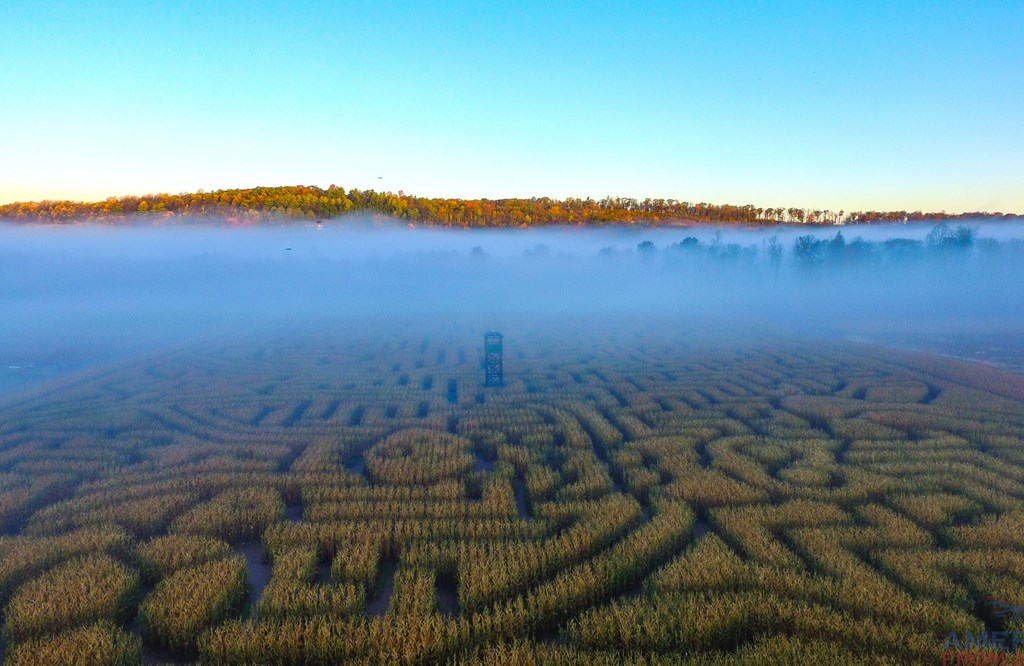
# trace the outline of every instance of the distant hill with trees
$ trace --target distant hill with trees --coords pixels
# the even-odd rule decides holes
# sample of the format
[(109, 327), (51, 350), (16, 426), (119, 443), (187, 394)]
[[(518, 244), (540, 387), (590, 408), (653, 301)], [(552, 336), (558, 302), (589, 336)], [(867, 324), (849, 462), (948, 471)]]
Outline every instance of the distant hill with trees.
[(451, 227), (529, 227), (551, 225), (618, 225), (729, 224), (752, 225), (794, 224), (827, 225), (857, 223), (921, 221), (951, 219), (1020, 219), (1014, 214), (975, 212), (956, 214), (914, 211), (838, 211), (798, 208), (766, 208), (744, 205), (698, 203), (668, 199), (605, 198), (600, 200), (571, 198), (561, 200), (548, 198), (473, 200), (420, 197), (392, 192), (298, 185), (137, 196), (112, 197), (98, 202), (58, 201), (19, 202), (0, 206), (0, 219), (22, 222), (67, 224), (82, 221), (109, 223), (147, 220), (223, 220), (236, 225), (295, 220), (323, 220), (353, 213), (392, 218), (410, 224)]

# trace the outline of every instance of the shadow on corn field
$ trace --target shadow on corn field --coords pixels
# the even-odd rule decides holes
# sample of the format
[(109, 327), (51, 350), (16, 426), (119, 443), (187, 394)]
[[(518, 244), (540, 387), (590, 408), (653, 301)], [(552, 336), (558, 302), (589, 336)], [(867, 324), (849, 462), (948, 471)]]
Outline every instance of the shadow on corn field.
[(249, 593), (247, 606), (242, 616), (249, 616), (261, 597), (271, 578), (272, 567), (264, 560), (262, 544), (259, 540), (237, 545), (235, 549), (236, 554), (241, 555), (245, 558), (246, 563)]
[(383, 561), (380, 566), (371, 597), (366, 601), (366, 615), (383, 616), (388, 611), (395, 584), (395, 576), (398, 565), (396, 561)]

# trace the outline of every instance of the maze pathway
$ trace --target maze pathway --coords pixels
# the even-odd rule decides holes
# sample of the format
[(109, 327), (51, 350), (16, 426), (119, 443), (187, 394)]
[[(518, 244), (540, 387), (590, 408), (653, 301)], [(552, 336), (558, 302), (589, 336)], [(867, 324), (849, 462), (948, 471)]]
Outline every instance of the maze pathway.
[[(881, 656), (900, 663), (935, 663), (948, 636), (1018, 627), (1012, 608), (1024, 599), (1024, 380), (948, 359), (847, 343), (705, 340), (682, 331), (589, 332), (568, 337), (537, 334), (506, 338), (506, 387), (484, 388), (475, 332), (451, 325), (413, 334), (350, 331), (343, 335), (210, 343), (83, 373), (0, 402), (0, 599), (12, 663), (81, 650), (91, 640), (131, 655), (142, 640), (148, 653), (211, 664), (469, 661), (615, 662), (625, 655), (650, 662), (688, 660), (704, 663), (790, 659), (856, 663)], [(104, 605), (87, 598), (89, 576), (104, 576), (136, 592)], [(72, 603), (28, 603), (49, 596)]]

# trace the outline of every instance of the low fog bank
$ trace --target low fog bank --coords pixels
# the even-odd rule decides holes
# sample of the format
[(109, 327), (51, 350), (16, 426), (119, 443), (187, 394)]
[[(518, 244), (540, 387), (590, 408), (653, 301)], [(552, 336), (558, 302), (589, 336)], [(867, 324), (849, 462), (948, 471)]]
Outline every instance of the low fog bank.
[(82, 366), (217, 336), (250, 336), (265, 331), (314, 334), (319, 326), (401, 318), (438, 322), (454, 318), (514, 329), (532, 321), (553, 325), (584, 316), (609, 323), (673, 322), (709, 333), (775, 332), (863, 339), (923, 348), (942, 340), (986, 337), (1012, 347), (1024, 345), (1024, 225), (1006, 223), (974, 227), (911, 225), (801, 229), (573, 229), (457, 231), (347, 226), (228, 229), (209, 227), (141, 228), (0, 226), (0, 391), (15, 389)]

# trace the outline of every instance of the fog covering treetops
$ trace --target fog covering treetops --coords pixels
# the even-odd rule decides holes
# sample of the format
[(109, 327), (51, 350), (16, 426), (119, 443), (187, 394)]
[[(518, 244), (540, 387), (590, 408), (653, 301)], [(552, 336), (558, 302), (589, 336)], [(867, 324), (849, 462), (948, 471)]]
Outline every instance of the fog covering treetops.
[(0, 219), (40, 223), (69, 223), (80, 221), (115, 223), (131, 220), (220, 219), (235, 225), (298, 219), (326, 219), (352, 213), (379, 215), (414, 224), (454, 227), (526, 227), (567, 224), (581, 225), (636, 224), (661, 225), (695, 223), (749, 224), (754, 225), (791, 224), (833, 225), (837, 224), (958, 219), (1020, 219), (1020, 214), (984, 212), (950, 213), (913, 211), (838, 211), (788, 207), (767, 208), (750, 205), (711, 204), (664, 199), (604, 198), (599, 200), (572, 198), (562, 200), (547, 198), (474, 199), (430, 198), (391, 192), (297, 185), (136, 196), (111, 197), (99, 202), (59, 201), (18, 202), (0, 206)]

